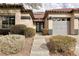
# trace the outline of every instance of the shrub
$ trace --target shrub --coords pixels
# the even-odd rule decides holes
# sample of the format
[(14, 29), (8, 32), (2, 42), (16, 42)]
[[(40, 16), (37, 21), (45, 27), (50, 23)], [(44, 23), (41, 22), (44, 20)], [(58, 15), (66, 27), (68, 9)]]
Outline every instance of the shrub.
[(56, 35), (58, 36), (53, 36), (49, 38), (50, 42), (50, 50), (53, 52), (62, 52), (71, 51), (71, 49), (74, 50), (75, 48), (76, 43), (76, 39), (72, 37), (66, 36)]
[(11, 29), (0, 29), (0, 35), (5, 35), (9, 34), (10, 30)]
[(24, 45), (25, 37), (21, 35), (7, 35), (0, 37), (0, 51), (5, 54), (13, 54), (17, 53), (23, 49)]
[(43, 31), (43, 35), (47, 35), (48, 33), (48, 29), (45, 29), (44, 27)]
[(12, 34), (17, 34), (24, 35), (27, 28), (26, 25), (20, 24), (19, 25), (15, 25), (11, 27), (10, 32)]
[(36, 32), (35, 29), (31, 28), (27, 28), (27, 30), (25, 32), (25, 37), (33, 37), (34, 36)]

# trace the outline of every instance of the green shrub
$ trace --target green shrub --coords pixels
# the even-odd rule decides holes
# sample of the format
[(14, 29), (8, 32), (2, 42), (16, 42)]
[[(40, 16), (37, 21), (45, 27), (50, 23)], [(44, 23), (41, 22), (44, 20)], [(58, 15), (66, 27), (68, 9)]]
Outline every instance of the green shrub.
[(27, 28), (27, 30), (25, 32), (25, 37), (31, 37), (35, 36), (36, 31), (34, 30), (36, 29), (31, 28)]
[(43, 29), (43, 35), (47, 35), (48, 33), (48, 29)]
[(25, 40), (25, 37), (21, 35), (7, 35), (0, 37), (0, 51), (5, 54), (13, 54), (17, 53), (23, 49)]
[(49, 38), (50, 42), (50, 50), (53, 52), (65, 52), (72, 49), (73, 51), (75, 49), (76, 43), (76, 39), (72, 37), (66, 36), (56, 35), (58, 36), (53, 36)]
[(11, 27), (10, 32), (12, 34), (17, 34), (24, 35), (27, 28), (26, 25), (20, 24), (19, 25), (15, 25)]

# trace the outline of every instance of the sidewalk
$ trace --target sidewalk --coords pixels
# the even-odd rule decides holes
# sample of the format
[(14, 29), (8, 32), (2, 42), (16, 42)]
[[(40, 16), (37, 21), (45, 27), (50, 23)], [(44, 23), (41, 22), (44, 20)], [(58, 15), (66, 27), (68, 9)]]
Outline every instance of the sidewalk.
[(47, 46), (46, 47), (45, 37), (44, 36), (36, 35), (34, 39), (34, 40), (31, 52), (31, 56), (49, 56), (49, 52)]

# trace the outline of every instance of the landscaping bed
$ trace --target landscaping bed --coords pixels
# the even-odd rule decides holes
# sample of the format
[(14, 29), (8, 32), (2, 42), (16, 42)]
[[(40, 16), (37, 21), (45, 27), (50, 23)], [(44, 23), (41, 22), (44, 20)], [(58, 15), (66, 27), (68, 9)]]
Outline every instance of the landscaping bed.
[(0, 56), (29, 56), (30, 55), (33, 42), (34, 38), (33, 40), (33, 37), (29, 38), (25, 38), (25, 43), (24, 41), (25, 45), (24, 43), (24, 48), (20, 51), (18, 53), (12, 54), (7, 54), (0, 52)]
[(74, 53), (76, 45), (76, 39), (72, 37), (66, 36), (56, 35), (58, 36), (54, 36), (46, 37), (47, 46), (49, 50), (49, 54), (52, 56), (75, 56), (77, 54)]
[[(35, 29), (27, 27), (25, 26), (27, 25), (19, 24), (17, 25), (15, 25), (10, 28), (9, 34), (4, 33), (6, 32), (5, 30), (2, 32), (1, 32), (0, 36), (1, 34), (0, 39), (0, 55), (3, 56), (7, 55), (8, 57), (8, 55), (17, 56), (29, 56), (30, 55), (33, 42), (34, 38), (36, 32)], [(7, 32), (7, 33), (8, 33), (9, 32)], [(4, 36), (4, 34), (5, 34), (5, 35)]]

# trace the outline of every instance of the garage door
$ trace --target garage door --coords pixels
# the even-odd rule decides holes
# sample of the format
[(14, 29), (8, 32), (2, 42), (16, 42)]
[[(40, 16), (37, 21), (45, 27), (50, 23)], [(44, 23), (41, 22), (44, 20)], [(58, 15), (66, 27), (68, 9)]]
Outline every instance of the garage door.
[(67, 22), (69, 21), (54, 21), (53, 24), (53, 35), (67, 35), (68, 31), (67, 30)]

